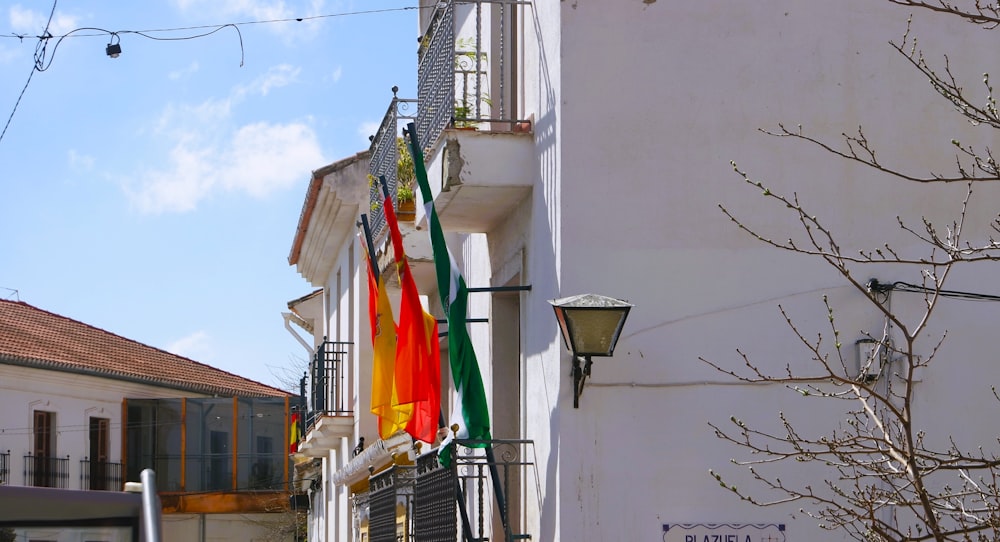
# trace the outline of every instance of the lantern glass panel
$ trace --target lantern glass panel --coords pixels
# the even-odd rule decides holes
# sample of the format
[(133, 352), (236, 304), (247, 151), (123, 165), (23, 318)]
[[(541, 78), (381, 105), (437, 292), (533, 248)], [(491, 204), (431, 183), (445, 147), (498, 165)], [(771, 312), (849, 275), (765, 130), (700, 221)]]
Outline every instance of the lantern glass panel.
[(602, 308), (603, 309), (585, 309), (565, 308), (571, 350), (578, 355), (611, 356), (617, 342), (627, 310)]

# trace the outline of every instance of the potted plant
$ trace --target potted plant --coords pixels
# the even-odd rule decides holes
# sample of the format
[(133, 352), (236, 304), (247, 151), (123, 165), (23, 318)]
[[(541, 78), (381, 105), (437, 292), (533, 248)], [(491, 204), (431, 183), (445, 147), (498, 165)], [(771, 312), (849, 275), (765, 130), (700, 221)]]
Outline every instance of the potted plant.
[(397, 137), (397, 213), (400, 221), (413, 221), (415, 217), (415, 194), (414, 190), (415, 180), (415, 173), (413, 160), (407, 145), (402, 137)]
[(457, 38), (455, 46), (455, 75), (457, 82), (452, 127), (459, 129), (478, 129), (481, 118), (490, 116), (489, 112), (492, 105), (489, 95), (482, 90), (488, 87), (488, 67), (489, 63), (487, 53), (482, 51), (473, 38)]

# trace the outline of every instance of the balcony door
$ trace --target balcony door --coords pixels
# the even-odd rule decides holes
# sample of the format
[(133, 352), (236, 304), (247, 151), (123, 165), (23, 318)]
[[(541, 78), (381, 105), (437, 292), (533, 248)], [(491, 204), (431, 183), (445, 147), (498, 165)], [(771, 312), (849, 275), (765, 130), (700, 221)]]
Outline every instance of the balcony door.
[[(521, 331), (521, 306), (519, 293), (502, 292), (493, 294), (491, 316), (493, 357), (491, 366), (493, 394), (491, 409), (493, 420), (493, 438), (501, 440), (515, 440), (524, 438), (523, 419), (523, 395)], [(501, 479), (496, 481), (504, 485), (503, 490), (506, 504), (510, 533), (519, 534), (523, 523), (521, 519), (522, 507), (521, 474), (514, 465), (499, 465)], [(494, 513), (493, 523), (494, 539), (501, 539), (504, 532), (500, 514)], [(508, 286), (519, 285), (520, 275), (507, 282)], [(518, 456), (525, 452), (518, 445)]]
[(33, 468), (32, 485), (39, 487), (54, 487), (55, 476), (52, 459), (55, 455), (55, 440), (54, 436), (55, 426), (55, 413), (46, 411), (34, 410), (33, 415)]
[(90, 489), (99, 490), (108, 490), (108, 469), (110, 442), (110, 420), (106, 418), (89, 417), (89, 467)]

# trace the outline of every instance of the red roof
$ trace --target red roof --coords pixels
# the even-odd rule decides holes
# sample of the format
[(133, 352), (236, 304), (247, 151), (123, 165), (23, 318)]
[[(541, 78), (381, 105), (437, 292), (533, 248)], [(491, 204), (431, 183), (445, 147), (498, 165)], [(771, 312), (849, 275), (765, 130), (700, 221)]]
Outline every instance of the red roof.
[(114, 334), (106, 331), (35, 307), (20, 301), (0, 300), (0, 363), (11, 364), (82, 373), (219, 396), (260, 397), (292, 395), (287, 392)]

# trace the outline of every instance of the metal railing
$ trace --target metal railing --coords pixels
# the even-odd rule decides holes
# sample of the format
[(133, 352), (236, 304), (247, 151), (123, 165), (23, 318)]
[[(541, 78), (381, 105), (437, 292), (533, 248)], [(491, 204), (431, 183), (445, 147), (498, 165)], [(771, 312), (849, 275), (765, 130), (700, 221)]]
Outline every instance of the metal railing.
[[(416, 131), (425, 152), (433, 148), (444, 129), (450, 125), (458, 127), (488, 125), (490, 130), (513, 130), (517, 124), (525, 121), (516, 118), (510, 103), (510, 88), (515, 80), (513, 44), (514, 5), (529, 3), (522, 0), (448, 0), (438, 3), (420, 43), (418, 70), (418, 111)], [(489, 27), (489, 47), (484, 36), (484, 27)], [(484, 22), (484, 6), (491, 6), (489, 11)], [(472, 18), (471, 27), (463, 22)]]
[(452, 121), (454, 115), (455, 93), (455, 41), (454, 2), (449, 0), (443, 3), (439, 3), (432, 15), (427, 29), (422, 39), (419, 54), (417, 90), (419, 107), (418, 117), (415, 124), (418, 139), (426, 149), (432, 148), (441, 133)]
[(123, 487), (122, 466), (122, 462), (94, 461), (84, 458), (80, 463), (80, 475), (81, 489), (90, 490), (121, 491)]
[(369, 509), (369, 542), (396, 542), (400, 540), (406, 540), (406, 536), (410, 529), (409, 522), (404, 520), (402, 524), (398, 524), (397, 505), (402, 502), (407, 510), (411, 510), (415, 482), (415, 469), (411, 466), (394, 465), (388, 469), (370, 478), (368, 503)]
[[(502, 540), (506, 542), (532, 539), (531, 535), (523, 532), (521, 505), (530, 469), (534, 469), (533, 450), (533, 440), (492, 440), (488, 441), (457, 441), (451, 467), (442, 467), (435, 451), (418, 457), (415, 466), (395, 465), (369, 479), (369, 493), (355, 496), (354, 507), (366, 510), (355, 510), (355, 516), (368, 516), (368, 539), (374, 542), (395, 542), (399, 540), (418, 540), (422, 542), (455, 542), (459, 540)], [(397, 504), (403, 504), (407, 512), (404, 519), (397, 514)], [(534, 477), (537, 485), (537, 472), (532, 472)]]
[(354, 343), (346, 342), (335, 342), (325, 340), (318, 348), (309, 366), (310, 380), (310, 393), (309, 414), (306, 425), (307, 429), (314, 424), (318, 416), (325, 415), (350, 415), (351, 411), (346, 408), (346, 399), (348, 395), (345, 385), (346, 367), (345, 359), (348, 353), (347, 348)]
[(0, 453), (0, 485), (9, 485), (10, 481), (9, 477), (10, 469), (10, 452), (9, 450), (6, 452)]
[(24, 486), (47, 487), (66, 489), (68, 477), (68, 469), (69, 457), (61, 458), (28, 454), (24, 456)]
[[(525, 489), (522, 485), (527, 479), (527, 470), (534, 467), (533, 452), (533, 440), (493, 440), (487, 441), (457, 440), (454, 463), (461, 493), (470, 504), (468, 523), (473, 535), (483, 538), (489, 528), (503, 530), (503, 540), (507, 542), (530, 539), (530, 535), (523, 533), (523, 526), (520, 522), (521, 511), (517, 507), (522, 500), (520, 496)], [(495, 506), (494, 517), (500, 521), (494, 521), (486, 516), (486, 502), (492, 500)], [(499, 534), (494, 532), (493, 540), (500, 539)], [(529, 450), (532, 454), (532, 459), (527, 458)]]
[(370, 220), (369, 224), (373, 241), (379, 238), (385, 228), (385, 216), (382, 207), (384, 199), (378, 181), (381, 176), (385, 177), (390, 195), (395, 207), (398, 203), (397, 199), (398, 173), (397, 165), (399, 161), (397, 139), (401, 133), (399, 124), (401, 120), (416, 120), (417, 100), (397, 98), (398, 87), (392, 87), (393, 97), (377, 132), (371, 137), (369, 173)]

